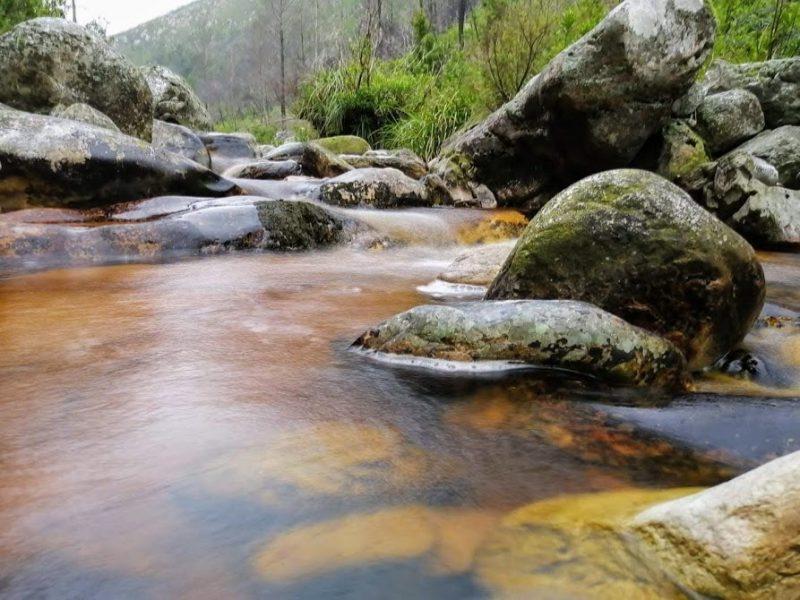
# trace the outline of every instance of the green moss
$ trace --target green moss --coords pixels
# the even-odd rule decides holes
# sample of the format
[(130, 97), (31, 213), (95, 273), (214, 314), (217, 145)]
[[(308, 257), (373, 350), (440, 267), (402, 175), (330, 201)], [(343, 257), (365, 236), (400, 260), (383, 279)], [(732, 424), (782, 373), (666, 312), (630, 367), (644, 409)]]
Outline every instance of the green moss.
[(342, 135), (315, 140), (316, 144), (336, 154), (342, 155), (343, 154), (362, 155), (371, 150), (370, 144), (361, 137), (348, 135)]

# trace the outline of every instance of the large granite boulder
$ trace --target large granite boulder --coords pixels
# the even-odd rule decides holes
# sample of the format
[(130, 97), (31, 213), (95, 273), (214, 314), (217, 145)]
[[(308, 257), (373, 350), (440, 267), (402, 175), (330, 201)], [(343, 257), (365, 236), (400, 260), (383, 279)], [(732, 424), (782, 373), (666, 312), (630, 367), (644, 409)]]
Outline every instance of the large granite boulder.
[(779, 181), (782, 185), (800, 190), (800, 126), (787, 126), (764, 132), (732, 151), (732, 153), (741, 153), (750, 154), (762, 159), (776, 168), (779, 175)]
[(794, 453), (773, 461), (730, 481), (696, 494), (659, 504), (644, 511), (633, 519), (632, 528), (646, 543), (651, 553), (650, 562), (664, 569), (694, 597), (750, 600), (800, 597), (800, 512), (797, 508), (800, 501), (800, 453)]
[(212, 124), (211, 116), (203, 103), (184, 79), (167, 68), (162, 66), (149, 66), (142, 69), (153, 96), (154, 104), (154, 118), (166, 122), (182, 125), (195, 130), (205, 131), (211, 128)]
[(129, 61), (113, 49), (100, 37), (77, 24), (62, 19), (50, 18), (38, 18), (20, 24), (0, 37), (0, 102), (21, 110), (40, 113), (48, 113), (58, 106), (85, 103), (106, 115), (126, 134), (149, 141), (152, 133), (153, 97), (144, 75)]
[(200, 139), (206, 147), (211, 158), (212, 168), (215, 172), (220, 174), (235, 165), (251, 162), (256, 158), (256, 138), (250, 133), (226, 133), (210, 132), (200, 134)]
[(50, 112), (51, 116), (73, 120), (119, 132), (121, 131), (110, 118), (101, 112), (84, 103), (76, 103), (69, 106), (58, 106)]
[(722, 60), (713, 61), (701, 85), (710, 93), (737, 89), (746, 89), (757, 96), (761, 104), (768, 128), (775, 128), (784, 125), (800, 125), (800, 56), (756, 63), (732, 64)]
[(740, 210), (733, 215), (729, 222), (732, 227), (757, 247), (771, 247), (791, 245), (800, 245), (800, 191), (792, 190), (776, 186), (768, 186), (754, 181), (751, 185), (752, 193)]
[(482, 184), (494, 194), (499, 206), (525, 206), (533, 211), (555, 191), (589, 174), (629, 164), (669, 115), (673, 103), (687, 92), (713, 46), (715, 19), (703, 0), (627, 0), (612, 11), (594, 30), (560, 54), (513, 99), (481, 123), (448, 141), (431, 167), (455, 190), (454, 197), (473, 196)]
[(588, 301), (642, 328), (662, 334), (683, 351), (692, 370), (711, 365), (744, 338), (759, 315), (765, 296), (764, 274), (751, 246), (740, 236), (692, 200), (686, 192), (655, 174), (636, 170), (615, 170), (591, 176), (565, 190), (534, 217), (487, 294), (488, 299), (536, 298), (547, 299), (561, 298)]
[(189, 128), (171, 123), (155, 120), (153, 127), (153, 136), (152, 145), (157, 150), (163, 150), (183, 156), (207, 168), (211, 169), (211, 158), (208, 150), (199, 136)]
[(429, 172), (427, 165), (419, 156), (408, 150), (378, 150), (369, 151), (362, 155), (355, 155), (345, 154), (340, 157), (355, 168), (393, 168), (401, 171), (408, 176), (417, 179), (421, 179), (426, 176)]
[(659, 174), (673, 182), (680, 182), (683, 178), (711, 160), (707, 152), (703, 138), (695, 132), (687, 121), (682, 119), (671, 119), (663, 128), (661, 134), (661, 146), (656, 169)]
[(505, 361), (571, 371), (626, 385), (655, 385), (683, 389), (688, 382), (683, 355), (670, 343), (661, 337), (632, 326), (621, 319), (586, 303), (567, 301), (508, 301), (504, 302), (482, 302), (451, 305), (422, 305), (396, 316), (363, 334), (355, 343), (355, 347), (380, 353), (410, 358), (435, 359), (454, 361), (468, 365), (488, 361)]
[(760, 133), (765, 127), (764, 115), (758, 99), (754, 94), (745, 90), (737, 89), (710, 95), (702, 102), (697, 111), (697, 129), (711, 151), (716, 155), (728, 150)]
[(362, 155), (371, 150), (371, 146), (367, 141), (360, 137), (352, 135), (342, 135), (317, 139), (314, 143), (338, 155), (348, 154), (355, 155)]
[(440, 205), (449, 203), (446, 190), (437, 185), (426, 185), (426, 181), (419, 181), (412, 179), (396, 169), (379, 169), (369, 168), (353, 170), (328, 180), (320, 187), (320, 199), (328, 204), (345, 207), (397, 208)]
[(33, 114), (0, 107), (0, 212), (34, 206), (65, 207), (101, 207), (120, 202), (173, 193), (203, 196), (221, 196), (240, 193), (235, 184), (216, 175), (198, 164), (175, 154), (157, 150), (143, 141), (120, 133), (71, 120)]

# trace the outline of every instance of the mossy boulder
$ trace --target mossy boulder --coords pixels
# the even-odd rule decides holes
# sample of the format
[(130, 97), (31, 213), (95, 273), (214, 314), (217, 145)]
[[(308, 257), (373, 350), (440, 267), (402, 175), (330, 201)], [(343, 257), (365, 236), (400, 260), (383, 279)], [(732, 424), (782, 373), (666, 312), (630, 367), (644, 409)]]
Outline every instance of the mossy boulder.
[(710, 150), (716, 155), (720, 154), (753, 137), (762, 131), (765, 126), (765, 118), (758, 99), (754, 94), (745, 90), (736, 89), (711, 95), (705, 98), (697, 111), (697, 127), (700, 134), (706, 142)]
[(185, 80), (181, 77), (164, 66), (149, 66), (142, 69), (152, 93), (154, 101), (154, 119), (185, 126), (195, 130), (204, 131), (210, 129), (212, 125), (211, 116), (203, 103)]
[(595, 175), (581, 181), (559, 194), (531, 221), (515, 249), (487, 293), (487, 299), (537, 298), (546, 299), (562, 298), (588, 301), (642, 328), (664, 335), (683, 351), (692, 370), (711, 365), (745, 337), (761, 311), (765, 294), (764, 273), (751, 246), (740, 236), (693, 201), (685, 192), (656, 174), (635, 170), (616, 170)]
[(338, 136), (316, 139), (314, 143), (338, 155), (348, 154), (355, 155), (362, 155), (371, 150), (371, 146), (367, 141), (360, 137), (352, 135), (342, 135)]
[(662, 130), (663, 143), (658, 161), (657, 172), (664, 177), (674, 182), (691, 173), (704, 164), (711, 162), (711, 159), (706, 151), (704, 139), (684, 120), (675, 119), (668, 122)]
[(355, 343), (355, 347), (388, 355), (455, 361), (466, 365), (489, 361), (508, 361), (540, 367), (571, 371), (626, 385), (653, 385), (676, 389), (685, 389), (689, 381), (683, 356), (673, 345), (663, 338), (632, 326), (621, 319), (586, 303), (567, 301), (508, 301), (419, 306), (394, 317), (363, 334)]
[(152, 133), (153, 109), (153, 97), (146, 80), (138, 68), (116, 51), (103, 39), (79, 25), (63, 19), (49, 18), (38, 18), (20, 24), (0, 37), (0, 102), (21, 110), (46, 114), (59, 105), (69, 106), (75, 103), (85, 103), (106, 115), (126, 134), (149, 141)]

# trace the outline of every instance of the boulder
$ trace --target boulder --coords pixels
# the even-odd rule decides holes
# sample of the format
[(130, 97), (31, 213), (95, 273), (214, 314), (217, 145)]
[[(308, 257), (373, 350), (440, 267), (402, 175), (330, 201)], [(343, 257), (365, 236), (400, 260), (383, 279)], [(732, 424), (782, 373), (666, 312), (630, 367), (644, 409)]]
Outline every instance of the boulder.
[(430, 206), (449, 203), (446, 195), (446, 189), (437, 185), (428, 186), (423, 182), (412, 179), (395, 169), (356, 169), (327, 181), (320, 187), (320, 199), (327, 204), (346, 207), (397, 208), (420, 206)]
[(260, 160), (261, 161), (251, 162), (233, 166), (226, 170), (223, 174), (224, 177), (234, 179), (238, 178), (263, 180), (278, 179), (284, 179), (290, 176), (301, 174), (301, 167), (299, 163), (293, 160), (278, 161)]
[(712, 365), (745, 337), (759, 314), (765, 298), (764, 274), (751, 246), (744, 239), (692, 200), (683, 190), (655, 174), (636, 170), (615, 170), (591, 176), (563, 191), (534, 217), (487, 294), (487, 299), (541, 298), (582, 300), (596, 305), (640, 327), (663, 335), (683, 351), (692, 370)]
[(733, 215), (729, 223), (734, 229), (758, 247), (769, 247), (800, 244), (800, 191), (774, 186), (767, 186), (755, 181), (752, 185), (753, 192), (741, 209)]
[(306, 143), (300, 142), (287, 142), (267, 152), (264, 156), (265, 159), (274, 161), (291, 160), (298, 160), (302, 157), (306, 147)]
[(303, 174), (311, 177), (322, 178), (335, 177), (351, 171), (354, 168), (344, 161), (332, 152), (314, 143), (307, 143), (304, 147), (299, 159), (301, 170)]
[(716, 60), (710, 65), (702, 84), (710, 94), (734, 89), (746, 89), (757, 96), (762, 106), (768, 128), (775, 128), (785, 125), (800, 125), (800, 56), (756, 63), (732, 64), (722, 60)]
[(162, 150), (181, 155), (207, 168), (211, 169), (211, 158), (207, 148), (198, 135), (188, 128), (183, 126), (156, 120), (153, 126), (153, 138), (152, 145), (157, 150)]
[(370, 144), (362, 138), (352, 135), (342, 135), (338, 136), (317, 139), (313, 142), (329, 151), (339, 155), (345, 154), (356, 155), (362, 155), (371, 150)]
[(67, 107), (63, 106), (58, 106), (50, 112), (51, 116), (73, 120), (96, 126), (114, 131), (120, 132), (120, 130), (112, 120), (106, 115), (86, 104), (80, 103), (76, 103)]
[(800, 126), (783, 126), (774, 130), (766, 131), (735, 149), (732, 153), (744, 153), (759, 157), (776, 168), (779, 175), (779, 181), (782, 185), (800, 190)]
[(100, 207), (119, 202), (173, 193), (203, 196), (222, 196), (240, 193), (235, 184), (218, 176), (192, 161), (168, 152), (156, 150), (149, 144), (121, 133), (70, 120), (0, 108), (0, 202), (0, 212), (34, 206), (67, 207)]
[(408, 176), (414, 179), (421, 179), (429, 173), (427, 165), (422, 159), (412, 152), (408, 150), (381, 150), (377, 151), (369, 151), (362, 155), (355, 155), (345, 154), (340, 157), (355, 168), (393, 168), (401, 171)]
[(764, 115), (757, 97), (753, 94), (745, 90), (736, 89), (730, 91), (718, 93), (706, 97), (697, 110), (697, 129), (711, 151), (716, 155), (720, 154), (753, 137), (762, 131), (765, 125)]
[(458, 256), (448, 268), (438, 275), (438, 279), (449, 283), (480, 286), (489, 286), (499, 273), (501, 268), (516, 244), (515, 240), (501, 243), (475, 247)]
[(661, 337), (632, 326), (621, 319), (586, 303), (570, 301), (507, 301), (503, 302), (483, 302), (447, 305), (422, 305), (396, 316), (363, 334), (355, 343), (355, 347), (384, 354), (453, 361), (469, 364), (484, 361), (508, 361), (540, 367), (564, 370), (599, 378), (614, 383), (630, 385), (654, 385), (677, 389), (685, 389), (689, 381), (683, 356), (671, 343)]
[(223, 133), (211, 132), (200, 134), (200, 139), (206, 147), (211, 158), (212, 168), (215, 172), (221, 174), (231, 167), (240, 164), (251, 162), (256, 158), (256, 141), (254, 135), (247, 133)]
[(58, 106), (85, 103), (107, 115), (123, 133), (149, 141), (152, 133), (153, 98), (144, 76), (133, 64), (113, 49), (99, 36), (76, 24), (63, 19), (49, 18), (38, 18), (20, 24), (0, 37), (0, 102), (21, 110), (39, 113), (48, 113)]
[(800, 538), (800, 513), (797, 509), (800, 498), (800, 453), (796, 452), (775, 460), (730, 481), (696, 494), (659, 504), (644, 511), (633, 519), (632, 528), (651, 550), (649, 561), (665, 569), (675, 581), (698, 596), (714, 598), (740, 599), (795, 598), (800, 596), (800, 554), (797, 549)]
[(685, 120), (673, 119), (664, 126), (661, 136), (663, 140), (657, 166), (657, 172), (664, 177), (674, 182), (680, 181), (682, 177), (692, 172), (702, 165), (712, 162), (706, 151), (704, 141), (691, 127)]
[(534, 200), (536, 209), (555, 191), (591, 173), (628, 165), (669, 116), (672, 104), (688, 91), (713, 46), (715, 20), (703, 0), (627, 0), (613, 10), (596, 28), (560, 54), (510, 101), (481, 123), (450, 139), (431, 167), (453, 188), (456, 201), (475, 194), (476, 187), (485, 185), (501, 206), (523, 206)]
[(267, 155), (275, 149), (274, 145), (265, 144), (261, 144), (256, 146), (255, 150), (256, 158), (262, 159), (266, 159)]
[(206, 131), (212, 127), (212, 118), (203, 103), (184, 79), (167, 68), (162, 66), (142, 67), (142, 69), (153, 96), (154, 104), (154, 115), (155, 119), (188, 127), (194, 130)]

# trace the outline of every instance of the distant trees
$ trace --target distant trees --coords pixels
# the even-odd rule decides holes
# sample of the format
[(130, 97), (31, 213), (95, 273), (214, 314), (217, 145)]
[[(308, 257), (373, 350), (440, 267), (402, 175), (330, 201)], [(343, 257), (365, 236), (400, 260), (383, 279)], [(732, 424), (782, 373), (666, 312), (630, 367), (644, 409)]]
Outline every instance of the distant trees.
[(17, 24), (23, 21), (37, 17), (44, 16), (64, 16), (65, 3), (61, 0), (0, 0), (0, 33), (3, 33)]

